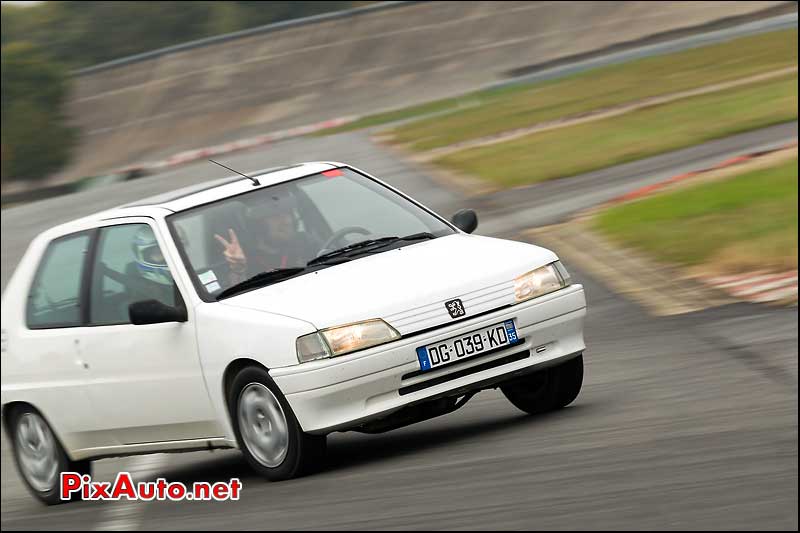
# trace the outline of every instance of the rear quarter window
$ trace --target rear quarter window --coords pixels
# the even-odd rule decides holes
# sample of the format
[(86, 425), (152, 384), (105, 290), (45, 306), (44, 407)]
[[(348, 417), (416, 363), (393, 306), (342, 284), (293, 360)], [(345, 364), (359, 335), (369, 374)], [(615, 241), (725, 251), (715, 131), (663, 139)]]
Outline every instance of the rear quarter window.
[(80, 326), (82, 322), (80, 301), (83, 271), (90, 242), (88, 233), (59, 238), (50, 243), (43, 256), (28, 295), (26, 310), (26, 322), (29, 329), (39, 329)]

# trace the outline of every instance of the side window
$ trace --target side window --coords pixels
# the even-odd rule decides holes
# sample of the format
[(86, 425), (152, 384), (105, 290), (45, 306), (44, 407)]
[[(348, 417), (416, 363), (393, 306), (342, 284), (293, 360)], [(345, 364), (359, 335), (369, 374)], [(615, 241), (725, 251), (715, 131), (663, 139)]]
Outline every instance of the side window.
[(90, 294), (90, 325), (101, 325), (125, 324), (130, 322), (128, 308), (131, 303), (144, 300), (157, 300), (169, 306), (176, 306), (177, 290), (153, 231), (148, 224), (126, 224), (101, 229), (93, 267)]
[(60, 238), (52, 242), (46, 251), (29, 293), (26, 314), (27, 326), (32, 329), (80, 326), (81, 322), (80, 296), (83, 270), (90, 241), (88, 233)]

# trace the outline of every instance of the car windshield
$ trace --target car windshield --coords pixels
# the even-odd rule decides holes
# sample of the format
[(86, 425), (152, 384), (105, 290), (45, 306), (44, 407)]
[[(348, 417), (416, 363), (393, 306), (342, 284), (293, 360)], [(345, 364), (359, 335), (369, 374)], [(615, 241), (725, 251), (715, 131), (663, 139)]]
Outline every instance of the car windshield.
[(205, 300), (213, 300), (316, 270), (396, 247), (455, 233), (448, 224), (416, 204), (376, 181), (349, 168), (340, 168), (271, 186), (178, 213), (167, 218), (172, 234), (196, 286)]

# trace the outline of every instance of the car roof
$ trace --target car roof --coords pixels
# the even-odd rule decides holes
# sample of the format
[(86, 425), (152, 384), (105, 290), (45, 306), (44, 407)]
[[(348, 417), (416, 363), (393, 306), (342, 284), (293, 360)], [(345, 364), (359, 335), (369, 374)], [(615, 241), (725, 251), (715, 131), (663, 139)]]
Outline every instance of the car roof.
[(240, 175), (232, 175), (227, 177), (198, 184), (157, 195), (107, 210), (59, 225), (43, 233), (48, 239), (74, 232), (104, 221), (122, 218), (145, 216), (150, 217), (163, 217), (175, 212), (181, 211), (247, 192), (336, 168), (349, 166), (338, 162), (307, 162), (297, 164), (245, 172), (249, 176), (257, 178), (259, 185), (255, 185), (251, 180)]
[(121, 206), (115, 209), (127, 209), (143, 207), (160, 207), (176, 212), (252, 190), (257, 187), (262, 188), (310, 175), (319, 173), (329, 169), (344, 166), (340, 163), (326, 162), (308, 162), (254, 171), (246, 172), (249, 177), (257, 178), (260, 184), (256, 185), (249, 179), (240, 175), (235, 175), (186, 187), (151, 197)]

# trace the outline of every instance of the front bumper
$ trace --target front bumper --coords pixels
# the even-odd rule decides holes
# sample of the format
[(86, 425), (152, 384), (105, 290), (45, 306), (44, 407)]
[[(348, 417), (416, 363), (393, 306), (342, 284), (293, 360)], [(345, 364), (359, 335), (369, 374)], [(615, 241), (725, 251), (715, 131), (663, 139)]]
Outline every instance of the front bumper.
[[(572, 285), (548, 295), (420, 334), (414, 334), (388, 344), (336, 358), (273, 369), (270, 374), (285, 395), (304, 431), (314, 433), (322, 433), (351, 428), (369, 420), (381, 418), (408, 405), (452, 392), (458, 393), (486, 382), (499, 383), (505, 375), (513, 376), (536, 367), (545, 367), (584, 351), (583, 322), (586, 312), (585, 296), (582, 285)], [(425, 373), (419, 373), (420, 368), (415, 348), (509, 319), (514, 320), (521, 343), (498, 351), (468, 359)]]

